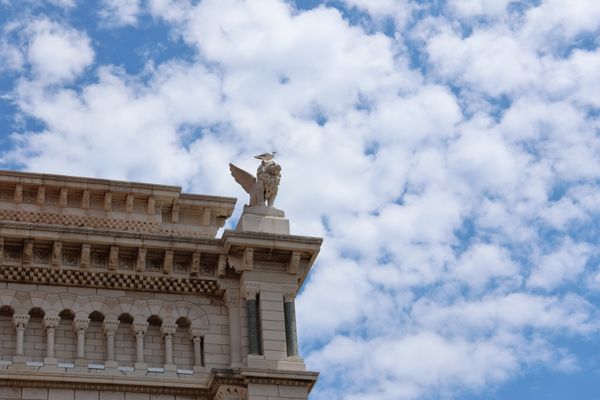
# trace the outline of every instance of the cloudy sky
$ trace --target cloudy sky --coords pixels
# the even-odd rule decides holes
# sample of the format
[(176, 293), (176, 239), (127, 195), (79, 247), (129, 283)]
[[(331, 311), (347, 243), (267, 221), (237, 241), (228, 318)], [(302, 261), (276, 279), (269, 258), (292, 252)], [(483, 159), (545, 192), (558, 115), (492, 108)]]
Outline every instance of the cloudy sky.
[(596, 0), (245, 0), (0, 0), (0, 168), (176, 184), (188, 191), (240, 197), (234, 222), (246, 197), (229, 175), (229, 161), (251, 170), (256, 168), (255, 154), (276, 149), (284, 171), (277, 206), (287, 212), (295, 234), (325, 237), (323, 250), (297, 302), (302, 353), (309, 367), (322, 373), (311, 400), (514, 399), (598, 399), (600, 395), (600, 277), (598, 243), (600, 223), (600, 1)]

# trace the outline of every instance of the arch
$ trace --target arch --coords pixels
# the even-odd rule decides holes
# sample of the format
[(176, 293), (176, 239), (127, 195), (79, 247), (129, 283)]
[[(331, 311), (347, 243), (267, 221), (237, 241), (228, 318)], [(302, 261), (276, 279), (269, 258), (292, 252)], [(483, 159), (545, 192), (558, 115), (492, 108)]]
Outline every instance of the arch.
[(12, 322), (12, 317), (14, 313), (14, 310), (11, 305), (2, 305), (0, 308), (0, 331), (2, 334), (0, 337), (0, 360), (9, 361), (12, 359), (16, 345), (16, 331)]

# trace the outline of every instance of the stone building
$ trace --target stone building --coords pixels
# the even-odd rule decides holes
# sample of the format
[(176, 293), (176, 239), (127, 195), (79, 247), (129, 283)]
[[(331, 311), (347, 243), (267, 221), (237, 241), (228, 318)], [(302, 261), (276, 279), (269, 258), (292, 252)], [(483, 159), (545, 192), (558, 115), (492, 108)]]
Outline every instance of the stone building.
[(266, 225), (251, 219), (216, 238), (218, 230), (232, 213), (236, 199), (183, 193), (179, 187), (8, 171), (0, 171), (0, 372), (0, 399), (47, 400), (293, 400), (306, 399), (319, 374), (307, 371), (298, 353), (295, 322), (294, 299), (319, 251), (322, 239), (290, 235), (283, 214), (265, 216)]

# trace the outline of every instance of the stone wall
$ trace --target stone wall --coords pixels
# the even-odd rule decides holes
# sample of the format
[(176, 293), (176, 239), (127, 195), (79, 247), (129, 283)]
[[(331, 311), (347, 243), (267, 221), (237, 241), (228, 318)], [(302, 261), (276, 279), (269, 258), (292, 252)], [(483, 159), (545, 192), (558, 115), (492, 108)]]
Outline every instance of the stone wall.
[(159, 394), (155, 395), (144, 393), (130, 393), (106, 391), (86, 390), (60, 389), (32, 388), (6, 387), (0, 387), (0, 399), (5, 400), (209, 400), (205, 397)]

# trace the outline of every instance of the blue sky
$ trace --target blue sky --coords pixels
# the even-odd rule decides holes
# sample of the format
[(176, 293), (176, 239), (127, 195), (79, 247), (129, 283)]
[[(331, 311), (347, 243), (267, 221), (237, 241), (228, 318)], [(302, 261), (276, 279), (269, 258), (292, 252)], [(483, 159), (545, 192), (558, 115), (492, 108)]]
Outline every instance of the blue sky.
[(308, 367), (322, 372), (310, 399), (596, 399), (600, 397), (600, 279), (598, 243), (600, 206), (600, 73), (600, 3), (595, 0), (454, 0), (440, 1), (388, 0), (291, 1), (273, 0), (98, 0), (0, 0), (0, 168), (177, 184), (187, 191), (245, 197), (227, 172), (229, 161), (252, 170), (254, 154), (277, 149), (283, 176), (277, 207), (286, 211), (295, 234), (325, 237), (322, 253), (297, 300), (301, 348)]

